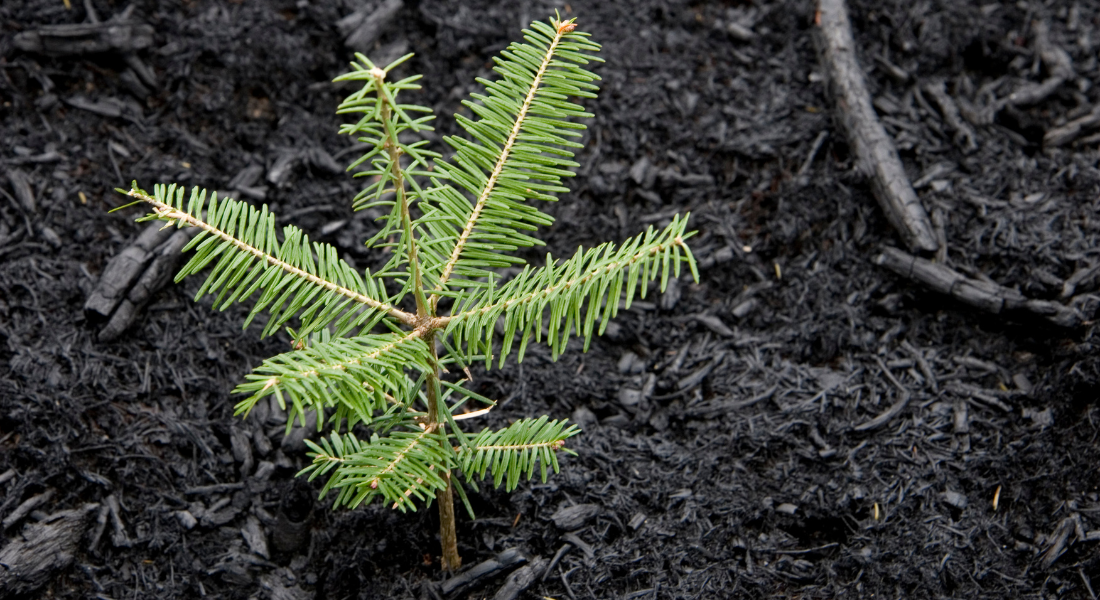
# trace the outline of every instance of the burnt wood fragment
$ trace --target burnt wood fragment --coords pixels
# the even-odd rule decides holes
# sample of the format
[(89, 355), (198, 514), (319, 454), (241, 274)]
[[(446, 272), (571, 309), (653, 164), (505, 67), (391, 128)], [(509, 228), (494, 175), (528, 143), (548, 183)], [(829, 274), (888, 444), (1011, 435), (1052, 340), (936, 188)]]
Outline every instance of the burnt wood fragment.
[(888, 220), (911, 250), (922, 253), (934, 253), (938, 247), (930, 219), (909, 181), (894, 144), (875, 114), (863, 72), (855, 53), (855, 46), (845, 0), (819, 0), (820, 27), (818, 35), (821, 59), (827, 71), (839, 118), (857, 158), (859, 169), (871, 178), (871, 187)]
[(570, 531), (578, 529), (585, 525), (589, 520), (599, 514), (601, 510), (599, 506), (594, 504), (582, 504), (574, 506), (565, 507), (558, 510), (550, 517), (557, 527), (565, 531)]
[(460, 596), (486, 578), (491, 577), (504, 570), (526, 563), (528, 559), (521, 551), (515, 548), (510, 548), (503, 551), (492, 558), (482, 562), (458, 574), (439, 585), (437, 590), (444, 598), (454, 598)]
[(537, 579), (541, 576), (549, 561), (547, 559), (536, 556), (529, 564), (521, 568), (509, 575), (504, 584), (493, 597), (493, 600), (513, 600), (519, 597)]
[(109, 261), (99, 281), (84, 305), (86, 318), (94, 322), (107, 321), (97, 338), (101, 341), (112, 341), (133, 323), (143, 306), (151, 299), (153, 295), (167, 284), (182, 257), (181, 250), (198, 231), (195, 227), (177, 230), (156, 222), (148, 226), (135, 242)]
[(1084, 322), (1081, 314), (1074, 309), (1053, 301), (1029, 299), (1016, 290), (988, 282), (970, 278), (945, 265), (910, 255), (896, 248), (886, 248), (875, 260), (876, 264), (886, 267), (897, 274), (920, 283), (937, 292), (948, 295), (968, 305), (996, 314), (1006, 311), (1021, 310), (1030, 312), (1062, 327), (1075, 327)]
[(0, 551), (0, 597), (19, 597), (31, 594), (50, 581), (56, 571), (66, 568), (72, 564), (79, 542), (86, 530), (90, 515), (98, 509), (98, 504), (86, 504), (81, 508), (54, 513), (38, 523), (29, 525)]
[(103, 23), (90, 23), (47, 25), (17, 34), (14, 40), (15, 46), (21, 50), (51, 56), (64, 56), (83, 55), (113, 51), (128, 52), (149, 47), (153, 42), (153, 27), (147, 24), (123, 21), (110, 21)]

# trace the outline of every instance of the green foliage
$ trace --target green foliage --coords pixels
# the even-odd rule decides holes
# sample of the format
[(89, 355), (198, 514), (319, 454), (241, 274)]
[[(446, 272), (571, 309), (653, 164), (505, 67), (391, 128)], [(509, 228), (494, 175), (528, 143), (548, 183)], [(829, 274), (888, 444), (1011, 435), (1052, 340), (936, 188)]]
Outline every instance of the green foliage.
[[(355, 271), (329, 246), (312, 242), (293, 225), (278, 230), (268, 209), (170, 185), (157, 185), (151, 195), (135, 186), (124, 193), (153, 206), (146, 218), (202, 230), (187, 248), (195, 253), (176, 279), (207, 271), (197, 297), (212, 295), (217, 308), (252, 300), (251, 320), (266, 313), (265, 336), (295, 322), (294, 349), (262, 362), (235, 391), (248, 396), (236, 406), (242, 414), (270, 395), (290, 413), (287, 428), (315, 410), (319, 429), (332, 428), (330, 435), (308, 443), (312, 462), (300, 474), (328, 478), (321, 495), (335, 494), (335, 505), (353, 507), (378, 496), (403, 511), (450, 489), (452, 470), (472, 484), (488, 477), (511, 492), (523, 480), (559, 469), (557, 454), (578, 427), (546, 417), (519, 419), (503, 429), (466, 434), (459, 423), (489, 410), (469, 412), (471, 403), (491, 408), (494, 404), (448, 374), (447, 365), (464, 372), (475, 359), (491, 364), (500, 337), (500, 365), (510, 356), (518, 336), (517, 360), (522, 360), (530, 339), (547, 342), (555, 358), (567, 350), (572, 335), (581, 338), (584, 350), (618, 312), (657, 280), (662, 291), (684, 262), (696, 276), (685, 217), (617, 244), (605, 243), (560, 261), (548, 255), (543, 267), (526, 266), (515, 250), (543, 243), (532, 234), (553, 222), (533, 201), (554, 201), (577, 166), (573, 159), (588, 113), (571, 99), (596, 98), (598, 76), (585, 69), (600, 48), (570, 22), (553, 19), (536, 23), (495, 59), (498, 80), (479, 80), (487, 90), (462, 103), (477, 119), (455, 115), (468, 137), (445, 137), (454, 154), (445, 160), (416, 137), (434, 118), (429, 108), (397, 100), (407, 91), (419, 89), (417, 76), (389, 82), (388, 74), (409, 56), (381, 69), (360, 53), (342, 80), (364, 83), (341, 104), (338, 112), (359, 117), (340, 130), (368, 144), (369, 150), (349, 167), (370, 182), (352, 201), (354, 209), (378, 211), (379, 230), (366, 244), (391, 252), (387, 263), (375, 273)], [(520, 273), (506, 281), (496, 269), (524, 264)], [(370, 435), (362, 442), (353, 429)]]

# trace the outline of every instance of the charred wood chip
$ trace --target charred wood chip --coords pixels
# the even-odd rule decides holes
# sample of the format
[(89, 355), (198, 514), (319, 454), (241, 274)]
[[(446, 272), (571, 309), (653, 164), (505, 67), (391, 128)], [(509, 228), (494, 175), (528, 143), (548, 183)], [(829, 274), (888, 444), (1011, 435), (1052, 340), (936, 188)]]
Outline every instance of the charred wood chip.
[(516, 548), (509, 548), (490, 559), (484, 561), (438, 585), (438, 592), (444, 597), (449, 599), (459, 597), (479, 583), (488, 578), (494, 576), (500, 572), (528, 562), (527, 556), (520, 550)]
[(537, 556), (531, 560), (529, 564), (519, 569), (508, 576), (504, 584), (493, 597), (493, 600), (515, 600), (540, 577), (549, 563), (548, 559)]
[(56, 571), (67, 568), (77, 555), (77, 547), (84, 535), (91, 515), (100, 507), (96, 504), (86, 504), (80, 508), (51, 514), (38, 523), (28, 526), (0, 550), (0, 590), (5, 596), (20, 597), (32, 594), (52, 579)]
[(148, 24), (120, 21), (112, 21), (103, 23), (91, 23), (48, 25), (17, 34), (14, 39), (15, 46), (23, 51), (55, 56), (84, 55), (113, 51), (126, 52), (146, 48), (152, 45), (154, 28)]
[(592, 504), (581, 504), (579, 505), (561, 508), (554, 513), (551, 518), (554, 523), (558, 528), (566, 531), (570, 531), (578, 529), (582, 527), (590, 520), (599, 514), (602, 509), (598, 505)]

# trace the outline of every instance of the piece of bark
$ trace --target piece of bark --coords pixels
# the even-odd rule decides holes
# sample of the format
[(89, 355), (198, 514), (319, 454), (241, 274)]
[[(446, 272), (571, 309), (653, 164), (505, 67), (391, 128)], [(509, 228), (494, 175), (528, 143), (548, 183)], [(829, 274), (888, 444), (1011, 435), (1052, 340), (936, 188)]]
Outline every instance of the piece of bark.
[(1028, 311), (1062, 327), (1076, 327), (1084, 321), (1082, 315), (1074, 309), (1053, 301), (1029, 299), (1016, 290), (988, 282), (967, 277), (944, 265), (910, 255), (896, 248), (885, 248), (875, 260), (876, 264), (886, 267), (897, 274), (920, 283), (936, 292), (948, 295), (968, 305), (996, 314), (1006, 311)]
[(551, 517), (552, 520), (557, 527), (565, 531), (570, 531), (578, 529), (585, 525), (589, 520), (597, 515), (601, 512), (601, 508), (595, 504), (582, 504), (577, 506), (564, 507), (556, 511)]
[(1045, 134), (1043, 140), (1043, 146), (1048, 148), (1062, 146), (1070, 143), (1076, 139), (1085, 131), (1089, 129), (1100, 125), (1100, 105), (1097, 105), (1092, 111), (1085, 115), (1069, 122), (1061, 126), (1048, 130)]
[(547, 559), (536, 556), (528, 564), (509, 575), (504, 584), (493, 597), (493, 600), (514, 600), (518, 597), (539, 578), (549, 561)]
[(345, 44), (348, 48), (365, 53), (369, 52), (374, 44), (391, 24), (403, 7), (403, 0), (384, 0), (380, 6), (368, 13), (369, 6), (365, 6), (337, 23), (338, 29), (345, 34)]
[(819, 38), (820, 54), (828, 75), (840, 118), (861, 170), (870, 177), (873, 192), (892, 226), (897, 230), (908, 247), (914, 251), (931, 254), (939, 247), (928, 215), (912, 187), (902, 165), (895, 146), (875, 114), (864, 76), (855, 53), (855, 46), (845, 0), (819, 0), (818, 7), (820, 17)]
[(103, 23), (91, 23), (47, 25), (17, 34), (14, 39), (15, 46), (20, 50), (53, 56), (83, 55), (113, 51), (128, 52), (152, 46), (154, 28), (147, 24), (123, 21), (110, 21)]
[(30, 184), (30, 179), (22, 170), (13, 168), (8, 171), (8, 178), (15, 196), (22, 208), (29, 213), (35, 213), (36, 205), (34, 194)]
[(952, 97), (947, 94), (945, 84), (941, 79), (924, 85), (924, 90), (937, 106), (947, 126), (953, 133), (953, 142), (966, 153), (972, 153), (978, 149), (977, 138), (976, 134), (970, 126), (961, 116), (957, 105)]
[[(200, 229), (196, 228), (175, 229), (170, 227), (161, 231), (164, 225), (158, 221), (149, 228), (156, 228), (157, 240), (166, 233), (171, 236), (149, 253), (138, 242), (124, 250), (123, 254), (135, 247), (126, 262), (118, 268), (117, 277), (104, 286), (103, 282), (107, 277), (107, 270), (85, 305), (86, 314), (102, 315), (113, 297), (117, 299), (118, 289), (125, 290), (125, 295), (116, 302), (107, 322), (98, 335), (98, 340), (106, 342), (114, 340), (132, 324), (152, 297), (170, 281), (182, 257), (182, 250)], [(137, 277), (130, 289), (119, 288), (118, 283), (132, 277), (136, 271)], [(151, 239), (154, 235), (147, 230), (142, 236), (149, 234)]]
[(510, 548), (503, 551), (492, 558), (482, 562), (463, 572), (458, 574), (439, 585), (437, 589), (444, 598), (454, 598), (459, 597), (483, 579), (493, 576), (504, 570), (526, 563), (528, 559), (521, 551), (515, 548)]
[(56, 571), (66, 568), (73, 562), (77, 546), (86, 530), (90, 516), (98, 509), (98, 504), (86, 504), (81, 508), (58, 512), (48, 516), (40, 522), (28, 526), (0, 551), (0, 597), (6, 598), (11, 597), (29, 596), (52, 579)]
[(132, 284), (136, 282), (152, 259), (152, 253), (155, 248), (169, 239), (173, 232), (172, 228), (164, 229), (160, 222), (148, 225), (135, 241), (116, 256), (111, 258), (84, 306), (86, 316), (94, 320), (107, 318), (114, 312), (115, 308), (125, 297)]

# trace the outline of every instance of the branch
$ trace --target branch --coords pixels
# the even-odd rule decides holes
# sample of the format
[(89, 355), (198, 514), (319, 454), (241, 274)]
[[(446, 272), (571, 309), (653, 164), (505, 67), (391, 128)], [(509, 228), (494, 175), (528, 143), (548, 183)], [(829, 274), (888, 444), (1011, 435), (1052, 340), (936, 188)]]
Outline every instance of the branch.
[[(556, 34), (545, 54), (528, 93), (521, 107), (509, 136), (477, 202), (439, 278), (438, 289), (444, 287), (461, 255), (483, 208), (495, 186), (498, 179), (510, 155), (511, 149), (521, 132), (526, 115), (537, 92), (543, 76), (553, 58), (555, 49), (564, 35), (573, 29), (572, 23), (560, 23), (557, 28)], [(438, 293), (432, 295), (431, 302), (433, 308), (437, 304), (439, 297)]]
[(897, 230), (909, 248), (918, 252), (934, 253), (939, 246), (928, 215), (912, 187), (899, 158), (895, 145), (876, 117), (861, 67), (858, 62), (845, 0), (819, 0), (821, 56), (829, 76), (842, 122), (861, 169), (871, 176), (872, 190), (891, 225)]
[(506, 311), (515, 306), (528, 303), (537, 299), (546, 297), (564, 290), (568, 290), (584, 285), (597, 276), (610, 274), (629, 267), (645, 259), (656, 255), (672, 247), (677, 247), (690, 254), (689, 249), (682, 237), (678, 236), (663, 244), (659, 244), (638, 252), (624, 260), (613, 262), (588, 271), (584, 275), (538, 290), (520, 296), (472, 310), (445, 317), (436, 318), (432, 322), (433, 327), (447, 327), (452, 321), (458, 322), (495, 311)]
[(876, 264), (882, 265), (901, 276), (914, 280), (937, 292), (948, 295), (964, 303), (995, 314), (1008, 310), (1024, 310), (1039, 316), (1061, 327), (1076, 327), (1083, 322), (1082, 316), (1074, 309), (1053, 301), (1029, 299), (1016, 290), (990, 282), (969, 278), (944, 265), (935, 263), (923, 258), (915, 257), (895, 248), (886, 248), (875, 260)]
[(353, 290), (339, 286), (287, 263), (201, 220), (156, 199), (136, 189), (131, 189), (126, 194), (152, 205), (158, 218), (162, 220), (183, 222), (192, 227), (196, 227), (214, 236), (231, 243), (239, 249), (301, 279), (359, 303), (384, 312), (406, 325), (415, 326), (417, 322), (417, 316), (401, 310), (387, 303), (383, 303)]

